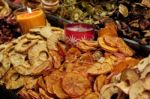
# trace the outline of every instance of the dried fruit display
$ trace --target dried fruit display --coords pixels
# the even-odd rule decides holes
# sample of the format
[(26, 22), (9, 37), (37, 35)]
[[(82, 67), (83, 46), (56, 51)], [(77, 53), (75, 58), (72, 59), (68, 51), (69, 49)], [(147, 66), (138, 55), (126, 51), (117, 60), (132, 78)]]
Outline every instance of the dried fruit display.
[[(118, 97), (122, 97), (123, 99), (129, 95), (129, 97), (142, 97), (149, 97), (149, 94), (144, 90), (150, 91), (149, 88), (144, 89), (145, 87), (137, 92), (137, 96), (135, 95), (133, 90), (141, 86), (141, 82), (148, 86), (149, 76), (149, 66), (150, 62), (148, 57), (142, 60), (134, 58), (134, 51), (126, 45), (124, 41), (116, 35), (110, 36), (111, 34), (104, 35), (104, 34), (94, 41), (81, 40), (74, 45), (68, 47), (65, 41), (64, 35), (64, 31), (60, 28), (52, 27), (49, 26), (31, 29), (29, 34), (25, 34), (18, 38), (6, 44), (0, 45), (0, 61), (2, 65), (0, 68), (0, 84), (6, 86), (7, 89), (16, 89), (20, 90), (16, 93), (24, 99), (30, 99), (34, 98), (39, 99), (50, 99), (61, 98), (68, 99), (66, 98), (77, 99), (90, 99), (91, 97), (95, 99), (105, 99), (106, 97), (110, 99), (114, 94), (118, 94), (117, 98)], [(112, 51), (111, 48), (117, 49), (116, 51)], [(117, 44), (118, 39), (121, 43)], [(114, 33), (116, 31), (114, 28)]]

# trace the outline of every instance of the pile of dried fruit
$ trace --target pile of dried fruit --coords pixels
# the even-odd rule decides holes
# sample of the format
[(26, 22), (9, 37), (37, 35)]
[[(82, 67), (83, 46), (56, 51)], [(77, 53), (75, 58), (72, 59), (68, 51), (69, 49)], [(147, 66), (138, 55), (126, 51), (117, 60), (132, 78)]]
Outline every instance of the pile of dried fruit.
[(52, 14), (75, 22), (89, 23), (90, 24), (99, 23), (98, 21), (100, 17), (104, 16), (108, 16), (112, 15), (116, 8), (117, 7), (114, 1), (115, 0), (104, 1), (106, 0), (100, 0), (102, 1), (96, 0), (26, 0), (27, 3), (25, 4), (31, 7), (35, 7), (36, 6), (44, 8), (46, 10)]
[(131, 1), (127, 0), (120, 0), (122, 1), (118, 1), (118, 9), (111, 17), (116, 21), (120, 36), (129, 38), (130, 39), (134, 40), (140, 43), (140, 44), (149, 45), (150, 45), (150, 1), (148, 0), (135, 0)]
[[(133, 91), (138, 86), (143, 86), (135, 83), (139, 83), (143, 82), (145, 85), (149, 86), (149, 76), (145, 76), (149, 73), (149, 69), (143, 69), (145, 68), (149, 68), (149, 58), (143, 59), (147, 61), (139, 63), (140, 59), (133, 58), (134, 51), (129, 48), (123, 40), (115, 35), (113, 36), (109, 34), (105, 35), (102, 33), (100, 33), (101, 36), (95, 41), (90, 41), (82, 40), (78, 42), (74, 45), (68, 48), (64, 40), (64, 31), (61, 29), (47, 26), (47, 27), (32, 29), (30, 33), (26, 34), (11, 42), (0, 46), (0, 60), (1, 64), (0, 71), (0, 80), (2, 85), (6, 86), (7, 89), (16, 89), (21, 88), (18, 93), (23, 99), (30, 99), (34, 98), (39, 99), (70, 98), (75, 99), (90, 99), (88, 98), (100, 99), (98, 98), (104, 99), (107, 97), (110, 99), (113, 94), (117, 93), (119, 97), (123, 97), (127, 96), (129, 91), (129, 97), (133, 97), (135, 95)], [(139, 91), (137, 94), (142, 94), (142, 97), (146, 95), (147, 97), (147, 93), (141, 93), (145, 90), (150, 91), (150, 89), (146, 88)], [(125, 82), (130, 78), (133, 85), (127, 87)], [(133, 78), (134, 82), (132, 82), (132, 78), (129, 76), (133, 73), (133, 74), (137, 78)], [(137, 74), (141, 73), (141, 79), (146, 79), (142, 81), (138, 75)], [(114, 26), (112, 30), (116, 31)], [(139, 72), (135, 71), (137, 67)], [(144, 65), (137, 65), (138, 63)], [(129, 90), (125, 88), (132, 88)]]
[[(0, 45), (0, 65), (1, 63), (0, 70), (0, 76), (1, 84), (3, 84), (5, 85), (7, 89), (16, 89), (22, 87), (25, 83), (24, 79), (26, 78), (30, 78), (29, 74), (30, 75), (35, 75), (38, 73), (42, 72), (42, 68), (44, 69), (48, 67), (51, 59), (49, 52), (51, 49), (56, 50), (57, 50), (57, 41), (63, 39), (63, 30), (55, 28), (51, 28), (48, 26), (41, 29), (33, 29), (31, 34), (26, 34), (8, 43)], [(41, 68), (40, 69), (40, 70), (37, 69)]]

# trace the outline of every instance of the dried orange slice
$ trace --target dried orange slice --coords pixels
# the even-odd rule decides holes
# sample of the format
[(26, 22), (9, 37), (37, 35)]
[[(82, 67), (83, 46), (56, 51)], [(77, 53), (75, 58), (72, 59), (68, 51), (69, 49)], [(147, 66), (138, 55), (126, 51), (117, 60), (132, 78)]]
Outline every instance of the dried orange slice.
[(47, 90), (49, 93), (53, 94), (53, 92), (52, 85), (53, 85), (62, 78), (63, 74), (61, 71), (55, 70), (57, 71), (54, 71), (49, 75), (45, 77), (44, 78), (46, 84)]
[(62, 84), (62, 86), (65, 92), (71, 97), (78, 97), (84, 94), (84, 92), (88, 89), (86, 88), (90, 87), (90, 85), (88, 79), (84, 76), (81, 75), (81, 74), (74, 72), (69, 72), (71, 73), (66, 73), (66, 74), (63, 79)]
[(62, 88), (61, 81), (56, 82), (53, 86), (53, 89), (54, 93), (58, 98), (62, 99), (66, 99), (68, 96), (64, 91)]

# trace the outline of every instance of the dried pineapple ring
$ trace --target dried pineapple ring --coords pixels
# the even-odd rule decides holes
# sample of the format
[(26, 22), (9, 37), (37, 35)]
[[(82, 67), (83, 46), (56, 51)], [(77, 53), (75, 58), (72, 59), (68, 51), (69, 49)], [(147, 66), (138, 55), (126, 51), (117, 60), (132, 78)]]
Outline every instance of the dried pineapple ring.
[(89, 86), (89, 82), (87, 78), (86, 77), (79, 74), (75, 72), (69, 72), (71, 73), (67, 73), (64, 77), (62, 82), (62, 86), (65, 92), (71, 97), (77, 97), (83, 95), (84, 93), (90, 85)]
[(15, 51), (23, 53), (21, 52), (25, 52), (30, 48), (36, 44), (38, 40), (29, 40), (25, 38), (19, 41), (19, 42), (15, 47)]
[(99, 44), (102, 48), (103, 49), (109, 52), (113, 52), (114, 53), (118, 51), (118, 49), (113, 47), (111, 47), (107, 45), (106, 44), (104, 41), (103, 37), (99, 37), (98, 40)]
[(56, 82), (53, 86), (54, 95), (55, 93), (57, 97), (61, 99), (66, 99), (68, 96), (64, 91), (62, 88), (61, 81), (57, 81), (59, 82)]
[(17, 89), (21, 87), (25, 84), (23, 76), (19, 75), (15, 70), (11, 68), (7, 73), (4, 79), (5, 79), (5, 84), (7, 89)]

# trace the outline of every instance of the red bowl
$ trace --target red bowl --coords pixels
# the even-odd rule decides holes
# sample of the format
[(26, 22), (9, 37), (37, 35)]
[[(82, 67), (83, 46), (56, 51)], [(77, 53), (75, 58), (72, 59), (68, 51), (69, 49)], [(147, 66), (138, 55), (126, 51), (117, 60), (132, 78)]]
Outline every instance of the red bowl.
[(73, 44), (80, 40), (84, 39), (85, 40), (93, 40), (94, 38), (94, 27), (93, 29), (92, 25), (80, 23), (74, 23), (70, 24), (66, 24), (65, 27), (65, 33), (67, 42), (73, 43)]

